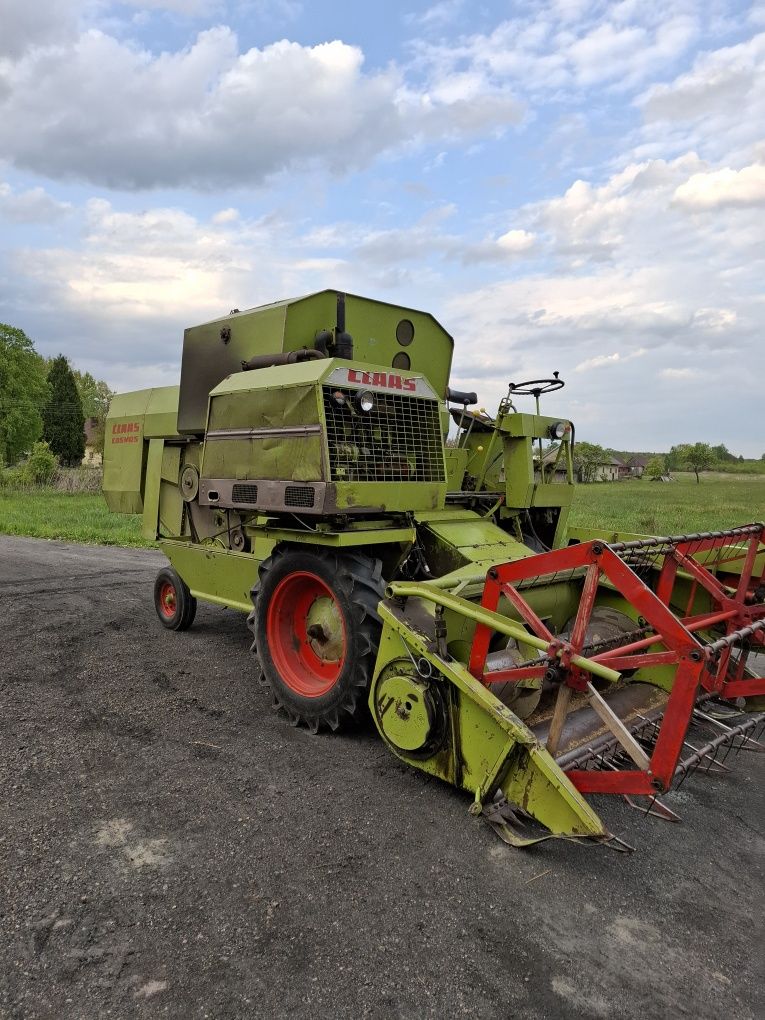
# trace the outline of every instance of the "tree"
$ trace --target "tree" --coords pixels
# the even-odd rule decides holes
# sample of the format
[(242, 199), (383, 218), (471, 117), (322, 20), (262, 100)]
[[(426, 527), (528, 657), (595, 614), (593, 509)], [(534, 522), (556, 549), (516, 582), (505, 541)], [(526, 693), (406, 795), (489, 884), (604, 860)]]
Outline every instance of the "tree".
[(85, 448), (84, 417), (81, 401), (74, 376), (65, 355), (60, 355), (51, 362), (48, 377), (50, 389), (50, 398), (43, 411), (44, 437), (53, 452), (59, 459), (62, 464), (70, 466), (78, 465), (82, 460)]
[(598, 476), (598, 467), (610, 459), (603, 448), (596, 444), (580, 441), (575, 444), (573, 455), (574, 465), (580, 481), (586, 483), (595, 481)]
[(699, 443), (692, 444), (684, 444), (676, 448), (681, 465), (693, 470), (696, 476), (697, 485), (699, 482), (699, 472), (706, 470), (714, 464), (716, 460), (715, 451), (706, 443)]
[(656, 455), (647, 462), (644, 473), (648, 478), (660, 478), (667, 474), (667, 468), (665, 458), (660, 455)]
[(712, 447), (712, 450), (715, 455), (716, 460), (724, 462), (732, 462), (737, 459), (735, 455), (730, 452), (724, 444), (720, 444)]
[(669, 471), (681, 469), (684, 465), (682, 451), (686, 448), (687, 444), (680, 444), (672, 446), (668, 454), (665, 455), (665, 460), (666, 466)]
[(114, 394), (105, 382), (96, 379), (88, 372), (81, 372), (77, 370), (72, 370), (82, 404), (82, 408), (85, 418), (96, 418), (101, 424), (105, 421), (109, 408), (111, 400)]
[(49, 394), (44, 361), (35, 350), (32, 342), (23, 330), (0, 322), (0, 457), (6, 464), (13, 464), (22, 453), (26, 452), (41, 435), (43, 427), (41, 412)]

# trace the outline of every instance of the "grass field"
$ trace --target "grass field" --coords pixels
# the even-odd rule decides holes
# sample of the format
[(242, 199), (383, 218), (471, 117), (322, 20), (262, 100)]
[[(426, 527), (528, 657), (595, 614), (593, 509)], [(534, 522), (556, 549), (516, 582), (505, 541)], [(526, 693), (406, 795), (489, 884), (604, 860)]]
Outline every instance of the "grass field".
[(101, 493), (64, 493), (48, 490), (0, 490), (0, 534), (20, 535), (51, 539), (59, 539), (88, 544), (131, 546), (152, 546), (141, 535), (141, 517), (109, 513)]
[(571, 520), (573, 526), (611, 529), (653, 534), (676, 534), (698, 531), (718, 530), (765, 519), (765, 477), (740, 476), (718, 473), (704, 473), (699, 485), (692, 474), (677, 474), (674, 481), (666, 483), (638, 480), (577, 486)]
[[(639, 480), (578, 486), (576, 491), (571, 525), (656, 534), (669, 534), (720, 529), (765, 519), (765, 477), (739, 476), (709, 473), (702, 476), (701, 485), (696, 485), (693, 475), (679, 475), (671, 484)], [(0, 490), (0, 533), (105, 545), (152, 546), (141, 535), (139, 517), (110, 514), (100, 494), (81, 493), (71, 494), (45, 490), (29, 491)]]

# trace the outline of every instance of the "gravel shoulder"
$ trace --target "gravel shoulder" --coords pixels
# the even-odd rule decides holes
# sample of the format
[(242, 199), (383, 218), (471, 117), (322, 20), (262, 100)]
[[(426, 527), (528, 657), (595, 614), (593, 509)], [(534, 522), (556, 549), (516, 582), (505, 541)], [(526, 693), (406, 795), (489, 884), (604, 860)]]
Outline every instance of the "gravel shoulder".
[(681, 826), (646, 818), (615, 799), (599, 805), (611, 829), (638, 848), (633, 855), (551, 841), (527, 852), (512, 851), (468, 811), (469, 799), (394, 760), (371, 730), (347, 736), (311, 736), (272, 713), (268, 695), (254, 680), (242, 614), (200, 604), (195, 626), (185, 634), (168, 633), (156, 622), (151, 595), (154, 575), (165, 560), (158, 552), (0, 537), (0, 779), (4, 796), (0, 840), (0, 1017), (13, 1019), (114, 1017), (232, 1018), (249, 1017), (497, 1017), (752, 1018), (765, 1015), (761, 986), (765, 796), (765, 756), (741, 752), (728, 776), (693, 776), (667, 801), (683, 818)]

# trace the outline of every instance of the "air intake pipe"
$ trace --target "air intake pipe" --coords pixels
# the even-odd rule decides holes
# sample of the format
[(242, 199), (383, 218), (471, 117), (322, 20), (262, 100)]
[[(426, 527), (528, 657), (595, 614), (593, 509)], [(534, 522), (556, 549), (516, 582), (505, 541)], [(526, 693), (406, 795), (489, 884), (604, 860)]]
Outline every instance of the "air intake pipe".
[(325, 358), (327, 356), (318, 350), (304, 349), (283, 353), (278, 353), (252, 356), (249, 360), (241, 362), (242, 371), (250, 371), (278, 365), (283, 365)]
[(352, 336), (346, 332), (345, 305), (346, 294), (338, 292), (336, 296), (337, 300), (336, 311), (336, 325), (334, 330), (321, 330), (315, 334), (314, 347), (324, 357), (334, 357), (352, 361), (354, 350)]
[(353, 360), (353, 338), (346, 330), (345, 300), (346, 296), (344, 293), (337, 293), (337, 318), (334, 342), (334, 357), (341, 358), (347, 360)]

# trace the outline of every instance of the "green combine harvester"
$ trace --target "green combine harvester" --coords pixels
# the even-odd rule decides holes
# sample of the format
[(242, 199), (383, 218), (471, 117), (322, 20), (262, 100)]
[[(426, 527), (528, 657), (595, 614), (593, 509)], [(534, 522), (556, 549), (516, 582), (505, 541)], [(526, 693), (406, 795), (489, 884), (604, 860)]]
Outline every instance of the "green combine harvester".
[[(428, 313), (329, 290), (224, 317), (185, 331), (180, 385), (115, 396), (107, 421), (103, 488), (111, 511), (142, 514), (144, 535), (158, 541), (170, 564), (157, 575), (153, 597), (160, 623), (178, 632), (192, 626), (198, 598), (247, 613), (258, 674), (290, 723), (335, 730), (370, 713), (382, 739), (399, 759), (470, 793), (472, 813), (483, 815), (508, 843), (524, 845), (555, 836), (620, 844), (584, 796), (612, 792), (653, 813), (676, 818), (659, 797), (693, 770), (720, 771), (731, 748), (763, 749), (755, 738), (765, 719), (765, 527), (758, 523), (711, 533), (655, 538), (568, 527), (574, 484), (574, 424), (540, 413), (540, 397), (564, 385), (558, 377), (511, 384), (494, 417), (476, 409), (477, 395), (449, 389), (453, 339)], [(535, 398), (534, 412), (515, 406), (521, 397)]]

